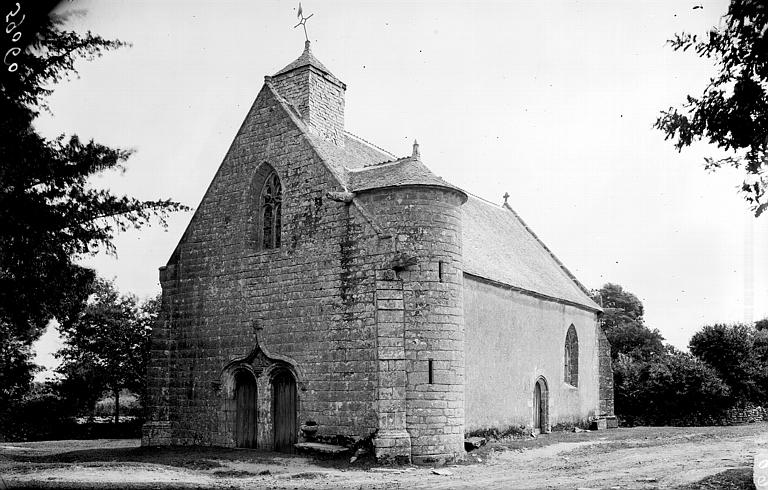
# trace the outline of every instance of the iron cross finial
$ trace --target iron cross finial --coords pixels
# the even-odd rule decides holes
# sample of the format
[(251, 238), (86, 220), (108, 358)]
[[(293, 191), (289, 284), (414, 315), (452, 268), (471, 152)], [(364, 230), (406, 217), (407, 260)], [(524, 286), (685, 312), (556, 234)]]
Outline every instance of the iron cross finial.
[(296, 28), (300, 26), (303, 26), (306, 41), (308, 42), (309, 41), (306, 28), (306, 21), (314, 15), (315, 14), (310, 14), (309, 16), (305, 17), (303, 16), (303, 12), (302, 7), (300, 1), (299, 4), (297, 16), (300, 19), (299, 23), (293, 28)]
[(503, 194), (504, 201), (504, 205), (508, 205), (508, 203), (507, 201), (510, 196), (508, 193), (509, 192), (505, 192), (504, 196)]

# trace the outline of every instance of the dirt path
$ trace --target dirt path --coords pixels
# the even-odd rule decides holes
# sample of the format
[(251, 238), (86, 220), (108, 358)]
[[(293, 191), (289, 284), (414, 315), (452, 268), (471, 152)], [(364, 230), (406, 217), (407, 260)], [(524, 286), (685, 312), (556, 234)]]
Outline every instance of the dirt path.
[[(752, 459), (758, 450), (768, 451), (768, 423), (734, 427), (704, 428), (636, 428), (587, 433), (561, 433), (544, 436), (536, 440), (497, 442), (471, 453), (464, 464), (446, 466), (436, 475), (430, 467), (379, 467), (368, 460), (351, 465), (346, 460), (319, 461), (306, 457), (293, 457), (258, 451), (221, 449), (144, 449), (134, 440), (70, 441), (32, 443), (0, 443), (0, 473), (8, 488), (40, 487), (55, 488), (330, 488), (399, 489), (423, 488), (438, 489), (471, 488), (722, 488), (751, 488), (744, 483), (750, 479)], [(736, 475), (742, 482), (697, 483), (714, 475)]]

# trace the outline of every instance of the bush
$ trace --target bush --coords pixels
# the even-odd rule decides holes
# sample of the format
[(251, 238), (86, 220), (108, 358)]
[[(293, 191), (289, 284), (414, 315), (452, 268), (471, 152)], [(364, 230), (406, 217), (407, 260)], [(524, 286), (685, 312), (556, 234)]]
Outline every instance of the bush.
[(730, 405), (730, 389), (718, 376), (715, 370), (689, 354), (670, 348), (665, 354), (655, 359), (648, 361), (637, 360), (625, 355), (620, 355), (614, 365), (616, 411), (622, 418), (625, 425), (667, 425), (682, 420), (701, 421), (714, 419)]
[[(127, 390), (123, 390), (120, 394), (120, 416), (133, 417), (143, 417), (143, 409), (138, 398)], [(114, 417), (115, 402), (113, 397), (104, 397), (95, 404), (93, 415), (99, 417)]]
[[(143, 420), (141, 416), (141, 407), (135, 397), (127, 396), (131, 408), (125, 412), (133, 415), (117, 425), (111, 422), (112, 412), (107, 412), (108, 422), (95, 422), (87, 419), (79, 421), (76, 417), (78, 409), (71, 401), (60, 395), (56, 385), (36, 384), (31, 393), (19, 402), (5, 407), (0, 414), (0, 441), (29, 441), (75, 439), (126, 438), (140, 437)], [(110, 399), (104, 400), (105, 411), (114, 410), (114, 402)]]
[(484, 428), (471, 431), (465, 434), (465, 437), (483, 437), (488, 440), (517, 439), (526, 438), (530, 437), (531, 429), (523, 425), (513, 425), (503, 428)]
[(717, 324), (709, 326), (705, 326), (691, 338), (689, 345), (691, 352), (712, 367), (731, 388), (734, 398), (742, 402), (758, 404), (768, 403), (768, 332), (762, 331), (750, 324)]
[(38, 440), (46, 438), (52, 434), (57, 434), (62, 431), (66, 431), (68, 427), (76, 425), (74, 419), (69, 412), (67, 402), (60, 397), (47, 386), (38, 384), (30, 393), (19, 402), (9, 405), (4, 412), (0, 426), (0, 439), (17, 441)]

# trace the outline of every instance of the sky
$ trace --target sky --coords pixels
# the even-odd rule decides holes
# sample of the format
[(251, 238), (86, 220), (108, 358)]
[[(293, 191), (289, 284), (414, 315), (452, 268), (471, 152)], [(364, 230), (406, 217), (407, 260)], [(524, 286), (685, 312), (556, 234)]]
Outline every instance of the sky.
[[(518, 1), (514, 2), (340, 1), (303, 1), (313, 53), (346, 85), (345, 129), (399, 156), (410, 155), (413, 140), (418, 138), (422, 160), (437, 174), (477, 196), (499, 204), (507, 191), (511, 206), (588, 289), (617, 282), (644, 302), (646, 323), (678, 348), (685, 348), (691, 335), (705, 324), (754, 320), (768, 316), (768, 215), (755, 220), (737, 189), (741, 175), (729, 168), (711, 174), (703, 169), (703, 157), (720, 155), (715, 148), (702, 143), (678, 152), (653, 125), (660, 111), (701, 93), (715, 69), (710, 61), (672, 50), (665, 42), (677, 32), (703, 33), (720, 22), (728, 1)], [(202, 1), (74, 0), (62, 4), (58, 11), (77, 11), (67, 27), (129, 42), (133, 45), (77, 65), (80, 77), (58, 84), (49, 101), (53, 115), (43, 115), (35, 124), (44, 135), (75, 134), (110, 146), (135, 149), (124, 173), (111, 172), (94, 179), (92, 185), (145, 199), (172, 198), (197, 207), (264, 80), (302, 54), (305, 33), (296, 26), (297, 3), (281, 0)], [(145, 297), (159, 293), (158, 268), (166, 263), (192, 215), (178, 212), (165, 230), (158, 226), (121, 234), (115, 241), (118, 256), (85, 257), (82, 262), (115, 281), (121, 291)], [(52, 329), (37, 343), (38, 362), (50, 367), (59, 341)]]

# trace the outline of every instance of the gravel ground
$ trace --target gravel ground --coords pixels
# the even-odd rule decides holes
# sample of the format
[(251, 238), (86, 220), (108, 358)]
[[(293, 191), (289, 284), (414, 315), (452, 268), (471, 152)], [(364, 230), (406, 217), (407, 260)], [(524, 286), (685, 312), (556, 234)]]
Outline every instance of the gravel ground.
[(768, 422), (730, 427), (655, 428), (643, 427), (594, 432), (548, 434), (535, 439), (496, 441), (468, 454), (464, 462), (439, 468), (420, 466), (381, 467), (365, 456), (351, 465), (346, 458), (332, 460), (259, 451), (218, 448), (141, 448), (137, 440), (50, 441), (29, 443), (0, 443), (0, 488), (109, 488), (162, 489), (191, 488), (349, 488), (378, 489), (531, 488), (650, 489), (654, 488), (703, 489), (752, 489), (752, 459), (758, 450), (768, 450)]

